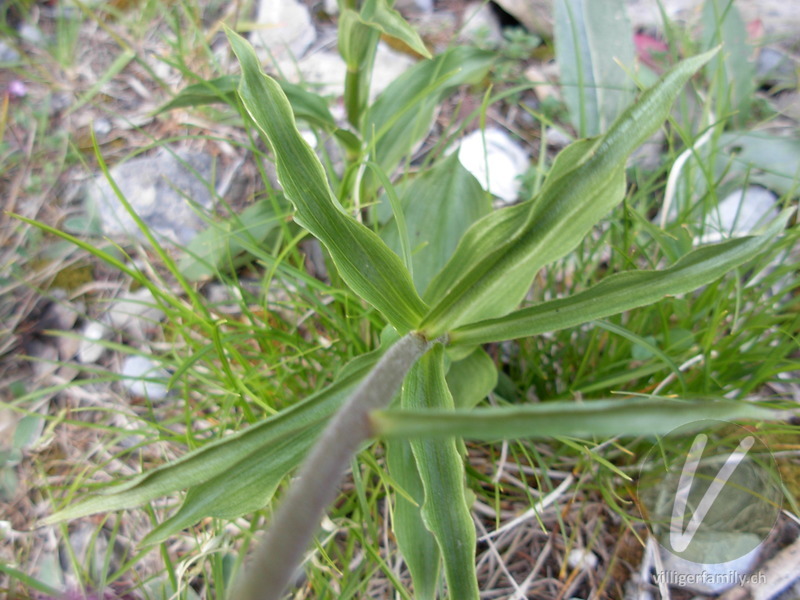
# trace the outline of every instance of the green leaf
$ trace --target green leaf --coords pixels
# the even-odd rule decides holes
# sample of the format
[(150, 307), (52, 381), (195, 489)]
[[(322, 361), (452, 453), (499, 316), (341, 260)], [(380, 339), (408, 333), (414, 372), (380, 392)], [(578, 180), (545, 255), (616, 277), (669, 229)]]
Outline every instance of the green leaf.
[[(410, 443), (424, 489), (424, 501), (421, 511), (424, 522), (435, 538), (443, 558), (449, 597), (467, 600), (471, 599), (478, 600), (479, 594), (475, 564), (476, 535), (467, 499), (463, 461), (458, 449), (460, 440), (452, 436), (448, 439), (413, 439)], [(449, 415), (455, 406), (447, 386), (444, 373), (444, 351), (442, 345), (437, 345), (423, 356), (408, 374), (401, 395), (401, 406), (408, 409), (437, 410)]]
[(374, 148), (374, 160), (390, 175), (400, 162), (428, 133), (432, 125), (436, 108), (439, 102), (456, 88), (465, 84), (478, 84), (487, 76), (496, 54), (469, 47), (453, 47), (432, 60), (421, 62), (406, 71), (386, 88), (366, 112), (362, 129), (367, 147)]
[[(282, 80), (277, 80), (289, 102), (296, 119), (301, 120), (332, 134), (349, 150), (354, 151), (360, 147), (360, 142), (353, 132), (338, 127), (323, 98), (310, 92), (301, 86)], [(194, 107), (216, 103), (224, 103), (235, 107), (237, 103), (236, 98), (240, 80), (240, 75), (226, 75), (214, 79), (190, 85), (183, 89), (171, 100), (159, 109), (156, 114), (179, 108)]]
[(240, 216), (235, 216), (222, 223), (210, 225), (208, 229), (194, 237), (185, 249), (183, 256), (179, 259), (178, 268), (188, 280), (193, 281), (208, 277), (241, 263), (239, 256), (249, 248), (256, 247), (262, 243), (285, 215), (276, 212), (276, 206), (269, 200), (262, 200), (244, 210)]
[[(349, 369), (338, 381), (287, 410), (249, 428), (203, 446), (166, 465), (150, 470), (122, 484), (111, 487), (78, 503), (70, 505), (45, 519), (44, 525), (73, 519), (100, 512), (107, 512), (135, 507), (176, 491), (205, 484), (205, 490), (187, 496), (186, 502), (173, 523), (186, 526), (188, 513), (195, 518), (204, 518), (203, 510), (214, 510), (206, 498), (221, 498), (218, 490), (225, 490), (232, 497), (221, 505), (224, 514), (232, 514), (237, 506), (243, 507), (242, 513), (253, 509), (253, 504), (240, 490), (252, 490), (257, 483), (264, 480), (268, 493), (258, 496), (264, 501), (271, 494), (270, 487), (293, 467), (308, 450), (314, 439), (310, 431), (319, 429), (344, 402), (378, 359), (380, 351), (353, 359), (358, 368)], [(166, 526), (158, 531), (158, 535), (168, 535), (175, 527)], [(199, 504), (206, 508), (200, 511), (194, 507)], [(246, 471), (245, 477), (237, 469)], [(235, 504), (238, 498), (243, 504)]]
[(785, 137), (761, 131), (737, 132), (724, 133), (719, 140), (719, 146), (723, 151), (717, 159), (718, 172), (730, 176), (734, 172), (741, 182), (758, 183), (782, 195), (797, 197), (800, 189), (800, 140), (795, 137)]
[(699, 248), (686, 255), (668, 269), (631, 271), (612, 275), (586, 290), (568, 297), (541, 303), (512, 313), (503, 317), (479, 322), (456, 329), (450, 333), (451, 345), (473, 345), (531, 336), (575, 326), (655, 302), (669, 295), (684, 294), (709, 283), (742, 264), (750, 260), (766, 249), (774, 238), (785, 226), (794, 209), (787, 209), (762, 234), (732, 239), (724, 242)]
[(275, 154), (278, 178), (287, 197), (296, 207), (295, 220), (319, 239), (328, 249), (341, 277), (355, 293), (378, 309), (402, 333), (417, 326), (426, 308), (416, 291), (410, 276), (399, 257), (388, 248), (375, 233), (346, 213), (332, 192), (319, 159), (297, 131), (291, 109), (285, 95), (276, 82), (262, 72), (254, 50), (244, 39), (229, 30), (229, 40), (243, 68), (239, 91), (243, 103), (253, 120), (269, 141)]
[(553, 166), (556, 177), (549, 177), (538, 197), (528, 202), (492, 213), (472, 226), (465, 235), (452, 258), (431, 284), (424, 297), (433, 305), (420, 327), (427, 335), (434, 338), (456, 327), (480, 320), (503, 316), (520, 303), (539, 268), (571, 251), (603, 216), (624, 197), (626, 159), (667, 117), (674, 99), (691, 76), (713, 56), (713, 51), (686, 60), (669, 71), (658, 84), (644, 92), (640, 100), (619, 117), (606, 134), (591, 143), (577, 142), (578, 148), (569, 150), (570, 156), (578, 157), (578, 163), (571, 169)]
[(275, 436), (259, 451), (252, 452), (237, 462), (229, 464), (227, 469), (216, 477), (192, 487), (187, 493), (179, 510), (148, 533), (140, 543), (144, 545), (159, 543), (181, 530), (192, 526), (206, 517), (214, 517), (231, 520), (264, 507), (271, 499), (282, 479), (299, 464), (321, 432), (326, 422), (322, 420), (303, 429), (297, 429), (282, 436)]
[(418, 54), (426, 58), (433, 58), (418, 34), (402, 16), (399, 12), (391, 8), (386, 0), (365, 0), (360, 13), (360, 17), (363, 23), (379, 30), (382, 34), (401, 41)]
[(406, 495), (411, 496), (417, 504), (408, 500), (404, 494), (396, 493), (392, 524), (392, 529), (401, 553), (411, 575), (414, 588), (414, 597), (420, 600), (434, 600), (438, 589), (441, 566), (441, 554), (435, 538), (425, 525), (420, 511), (424, 501), (424, 490), (410, 444), (404, 440), (393, 440), (386, 443), (387, 464), (393, 480), (402, 488)]
[(506, 439), (569, 437), (633, 437), (665, 434), (679, 426), (706, 419), (724, 420), (769, 418), (770, 412), (754, 404), (725, 400), (698, 400), (684, 401), (658, 397), (649, 399), (607, 400), (592, 400), (578, 403), (565, 401), (549, 402), (533, 405), (484, 408), (451, 411), (426, 409), (377, 411), (372, 414), (371, 421), (376, 434), (390, 439), (407, 438), (421, 438), (432, 440), (457, 436), (486, 441)]
[[(446, 264), (464, 233), (475, 221), (491, 212), (491, 202), (476, 179), (459, 163), (458, 156), (454, 153), (401, 187), (399, 194), (412, 253), (413, 277), (416, 289), (425, 290), (435, 274)], [(391, 219), (381, 234), (388, 246), (400, 255), (401, 241), (395, 219)]]
[(216, 103), (224, 103), (232, 106), (236, 105), (236, 93), (239, 81), (239, 75), (226, 75), (217, 78), (189, 85), (176, 94), (172, 99), (156, 111), (156, 115), (175, 109), (201, 106)]
[(756, 66), (751, 58), (754, 50), (749, 41), (745, 23), (732, 0), (706, 0), (702, 13), (703, 45), (708, 48), (722, 44), (724, 50), (705, 67), (708, 79), (716, 82), (716, 92), (713, 96), (719, 101), (715, 113), (723, 117), (733, 112), (732, 119), (735, 124), (741, 126), (746, 123), (750, 115), (750, 108), (756, 92)]
[(463, 409), (473, 408), (487, 396), (497, 385), (498, 375), (494, 362), (482, 348), (478, 348), (462, 360), (452, 362), (446, 376), (448, 387), (454, 400), (455, 407)]
[(554, 9), (554, 27), (556, 58), (559, 68), (562, 93), (570, 114), (572, 122), (581, 137), (597, 135), (605, 130), (633, 99), (635, 87), (627, 76), (626, 69), (633, 70), (635, 53), (632, 28), (626, 13), (626, 4), (624, 0), (607, 0), (600, 2), (589, 0), (557, 0)]

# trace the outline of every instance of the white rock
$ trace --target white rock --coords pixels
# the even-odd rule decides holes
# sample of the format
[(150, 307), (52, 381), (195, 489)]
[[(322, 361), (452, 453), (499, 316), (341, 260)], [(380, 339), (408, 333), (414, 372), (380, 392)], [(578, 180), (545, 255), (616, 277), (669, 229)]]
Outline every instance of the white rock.
[(481, 41), (493, 46), (498, 46), (503, 42), (503, 37), (500, 23), (488, 4), (484, 2), (472, 2), (464, 8), (462, 27), (459, 37), (461, 40), (471, 42)]
[(475, 176), (483, 188), (506, 203), (511, 203), (517, 200), (521, 183), (517, 178), (525, 172), (529, 165), (528, 156), (524, 149), (505, 132), (496, 128), (487, 128), (483, 134), (479, 129), (466, 136), (461, 142), (458, 152), (459, 161), (471, 173)]
[(141, 288), (133, 292), (126, 292), (117, 299), (108, 310), (107, 317), (112, 327), (123, 330), (135, 338), (143, 339), (143, 329), (157, 322), (164, 318), (164, 314), (158, 306), (151, 292), (146, 288)]
[(434, 0), (395, 0), (394, 8), (401, 11), (416, 10), (428, 13), (433, 11), (434, 7)]
[(371, 103), (382, 92), (396, 79), (417, 62), (407, 54), (397, 52), (382, 42), (378, 44), (373, 71), (369, 97)]
[(598, 564), (598, 557), (592, 552), (585, 549), (572, 549), (567, 556), (567, 563), (570, 568), (579, 568), (583, 570), (592, 570), (596, 568)]
[(250, 34), (250, 40), (257, 51), (261, 50), (266, 54), (271, 54), (274, 58), (289, 57), (300, 58), (317, 37), (308, 8), (296, 0), (260, 0), (256, 21), (257, 29)]
[[(294, 82), (302, 81), (317, 93), (324, 96), (342, 97), (344, 93), (344, 84), (347, 68), (345, 62), (337, 52), (331, 51), (320, 51), (306, 56), (296, 64), (285, 62), (280, 63), (282, 71)], [(415, 64), (415, 60), (408, 55), (395, 51), (381, 41), (377, 48), (369, 96), (371, 102), (390, 84), (406, 70)]]
[(705, 227), (705, 233), (699, 241), (703, 243), (717, 242), (727, 238), (744, 236), (766, 224), (778, 215), (777, 200), (776, 196), (768, 190), (757, 186), (751, 186), (746, 189), (738, 189), (720, 201), (716, 210), (710, 211), (706, 218)]
[(121, 375), (125, 378), (121, 380), (123, 387), (134, 397), (145, 397), (156, 401), (164, 399), (168, 391), (165, 384), (152, 381), (145, 381), (145, 379), (160, 379), (165, 380), (169, 378), (169, 374), (163, 369), (157, 366), (147, 357), (137, 355), (127, 357), (123, 362)]
[(109, 328), (101, 322), (94, 321), (87, 324), (84, 328), (82, 332), (83, 339), (80, 340), (79, 348), (77, 354), (77, 358), (80, 363), (87, 364), (96, 362), (102, 355), (106, 348), (97, 342), (106, 338), (110, 332)]

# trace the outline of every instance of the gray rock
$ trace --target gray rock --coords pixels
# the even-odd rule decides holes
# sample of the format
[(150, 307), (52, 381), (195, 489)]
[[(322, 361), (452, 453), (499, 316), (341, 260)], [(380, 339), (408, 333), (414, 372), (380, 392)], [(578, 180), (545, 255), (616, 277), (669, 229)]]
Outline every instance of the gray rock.
[(137, 355), (126, 357), (123, 363), (121, 373), (122, 377), (121, 384), (133, 397), (145, 397), (155, 401), (164, 399), (168, 392), (166, 385), (156, 381), (146, 381), (152, 379), (168, 380), (169, 375), (165, 370), (158, 367), (148, 357)]
[(462, 41), (469, 42), (478, 42), (495, 47), (499, 46), (503, 42), (503, 37), (500, 22), (487, 3), (481, 2), (472, 2), (464, 8), (462, 28), (459, 37)]
[(18, 33), (20, 38), (34, 46), (40, 47), (44, 45), (45, 41), (45, 37), (41, 30), (35, 25), (28, 23), (24, 23), (19, 26)]
[[(145, 224), (155, 233), (170, 242), (185, 245), (200, 231), (206, 228), (206, 224), (192, 204), (206, 211), (212, 207), (212, 193), (207, 182), (213, 178), (213, 161), (211, 155), (178, 151), (175, 155), (162, 149), (157, 155), (131, 159), (112, 168), (110, 174), (122, 193)], [(127, 212), (104, 176), (100, 175), (87, 186), (87, 202), (92, 213), (98, 216), (103, 230), (108, 235), (127, 235), (144, 239), (144, 235)]]
[(553, 0), (494, 0), (505, 12), (511, 15), (515, 18), (529, 31), (545, 37), (552, 37), (553, 33)]
[(257, 51), (261, 50), (263, 54), (269, 54), (276, 58), (301, 58), (316, 38), (316, 32), (308, 8), (296, 0), (260, 0), (256, 21), (257, 29), (250, 34), (250, 40)]
[(413, 11), (415, 10), (427, 13), (432, 12), (434, 8), (434, 0), (396, 0), (394, 6), (397, 10), (406, 11)]
[(17, 50), (10, 46), (4, 41), (0, 40), (0, 63), (15, 63), (19, 61), (21, 57)]
[(109, 328), (101, 322), (94, 321), (89, 323), (83, 328), (82, 335), (77, 354), (77, 358), (80, 363), (87, 364), (96, 362), (102, 355), (106, 348), (97, 342), (107, 337), (110, 333)]
[(106, 315), (112, 327), (124, 331), (133, 338), (141, 340), (146, 338), (144, 330), (163, 319), (165, 315), (158, 306), (151, 292), (146, 288), (140, 288), (139, 290), (122, 294), (111, 306)]
[(702, 239), (703, 243), (717, 242), (727, 238), (744, 236), (765, 225), (778, 215), (777, 202), (776, 196), (770, 191), (758, 186), (751, 186), (745, 189), (736, 190), (720, 201), (716, 211), (712, 211), (707, 215), (705, 226), (706, 231)]

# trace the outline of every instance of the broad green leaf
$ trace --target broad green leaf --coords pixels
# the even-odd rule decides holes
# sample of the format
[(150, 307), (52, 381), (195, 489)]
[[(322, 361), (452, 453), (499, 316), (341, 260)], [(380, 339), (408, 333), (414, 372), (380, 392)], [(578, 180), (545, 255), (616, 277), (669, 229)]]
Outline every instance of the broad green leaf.
[(724, 242), (699, 248), (684, 256), (672, 266), (663, 270), (646, 270), (625, 272), (612, 275), (586, 290), (568, 297), (541, 303), (512, 313), (500, 318), (483, 321), (458, 328), (450, 333), (450, 342), (454, 345), (472, 345), (530, 336), (575, 326), (655, 302), (666, 296), (684, 294), (711, 282), (740, 265), (750, 260), (766, 249), (774, 238), (785, 226), (794, 209), (787, 209), (763, 234), (732, 239)]
[(390, 175), (401, 161), (428, 133), (432, 125), (436, 107), (441, 100), (458, 87), (465, 84), (478, 84), (487, 76), (496, 54), (469, 47), (454, 47), (428, 61), (421, 62), (406, 71), (386, 88), (366, 112), (362, 129), (367, 147), (374, 148), (374, 160)]
[[(424, 491), (424, 502), (421, 510), (424, 523), (433, 534), (439, 547), (443, 559), (449, 597), (467, 600), (478, 600), (479, 594), (475, 564), (475, 552), (476, 536), (467, 500), (463, 460), (458, 449), (461, 441), (452, 436), (448, 439), (415, 439), (410, 442)], [(423, 356), (407, 375), (401, 394), (401, 406), (408, 409), (437, 410), (445, 414), (454, 409), (453, 400), (447, 387), (444, 371), (444, 351), (442, 345), (437, 345)]]
[(624, 69), (633, 69), (635, 53), (632, 28), (626, 13), (626, 4), (624, 0), (556, 0), (554, 8), (554, 27), (556, 58), (559, 68), (562, 93), (570, 114), (572, 122), (581, 137), (593, 136), (605, 131), (614, 120), (631, 102), (636, 89)]
[(453, 411), (425, 409), (376, 411), (370, 418), (377, 435), (390, 439), (408, 438), (433, 440), (458, 436), (479, 440), (567, 437), (592, 437), (660, 435), (687, 424), (706, 419), (724, 420), (769, 418), (771, 413), (756, 404), (725, 400), (697, 400), (685, 401), (658, 397), (649, 399), (609, 400), (593, 400), (582, 402), (547, 402), (533, 405), (483, 408)]
[(494, 362), (482, 348), (478, 348), (461, 360), (452, 362), (446, 376), (448, 387), (453, 398), (455, 407), (462, 409), (473, 408), (487, 396), (497, 385), (498, 375)]
[(215, 274), (241, 262), (238, 258), (249, 248), (255, 247), (264, 242), (268, 235), (280, 222), (284, 215), (276, 213), (275, 206), (270, 200), (262, 200), (244, 210), (240, 216), (235, 216), (222, 223), (214, 224), (191, 240), (178, 263), (178, 268), (188, 280), (195, 281)]
[[(413, 277), (416, 289), (425, 290), (433, 276), (446, 264), (464, 233), (475, 221), (491, 212), (491, 202), (476, 179), (463, 167), (454, 153), (400, 188), (399, 194), (412, 251)], [(401, 244), (396, 223), (393, 218), (381, 233), (388, 246), (400, 254)]]
[(731, 113), (734, 124), (741, 126), (746, 123), (750, 115), (750, 108), (756, 92), (756, 67), (752, 58), (754, 48), (749, 42), (746, 25), (732, 0), (705, 0), (702, 16), (703, 44), (707, 48), (723, 44), (723, 51), (706, 66), (707, 77), (711, 81), (716, 81), (716, 91), (713, 96), (718, 102), (715, 112), (722, 117)]
[(404, 440), (394, 440), (386, 443), (387, 464), (392, 478), (409, 495), (415, 500), (416, 505), (410, 501), (402, 494), (396, 493), (392, 524), (392, 528), (398, 547), (409, 570), (414, 588), (414, 597), (420, 600), (434, 600), (439, 584), (441, 565), (441, 554), (435, 538), (425, 525), (420, 511), (424, 501), (424, 489), (409, 442)]
[(322, 166), (314, 152), (298, 133), (288, 100), (277, 83), (262, 72), (254, 50), (244, 39), (228, 30), (229, 39), (242, 66), (242, 76), (239, 92), (244, 105), (256, 124), (268, 139), (275, 154), (278, 178), (287, 197), (296, 207), (295, 220), (319, 239), (328, 249), (342, 279), (362, 298), (382, 312), (392, 325), (404, 332), (417, 326), (426, 308), (416, 291), (410, 276), (399, 257), (390, 250), (375, 233), (346, 213), (331, 191)]
[(715, 50), (684, 61), (669, 71), (658, 84), (644, 92), (640, 100), (619, 117), (606, 134), (590, 145), (580, 142), (577, 150), (569, 150), (580, 160), (573, 169), (554, 168), (558, 177), (548, 179), (538, 197), (528, 202), (493, 213), (474, 224), (465, 235), (449, 262), (433, 281), (425, 296), (433, 306), (420, 326), (428, 336), (435, 337), (453, 328), (483, 319), (503, 316), (520, 303), (539, 268), (571, 251), (600, 219), (620, 201), (624, 195), (626, 159), (667, 117), (674, 99), (691, 76), (710, 59)]
[[(170, 463), (146, 472), (125, 483), (111, 487), (76, 504), (69, 506), (45, 519), (45, 524), (73, 519), (95, 513), (119, 510), (134, 507), (179, 490), (208, 483), (209, 490), (227, 486), (227, 492), (238, 497), (238, 490), (253, 485), (254, 480), (265, 480), (267, 489), (275, 479), (283, 476), (309, 448), (314, 438), (305, 436), (307, 431), (321, 426), (339, 408), (378, 359), (380, 351), (353, 359), (358, 368), (348, 369), (338, 381), (287, 410), (249, 428), (203, 446)], [(187, 502), (203, 503), (202, 493), (187, 497)], [(250, 470), (247, 478), (238, 477), (236, 465)], [(191, 504), (183, 509), (184, 514), (195, 514)], [(224, 508), (228, 515), (232, 510), (229, 502)], [(252, 504), (244, 503), (248, 509)]]

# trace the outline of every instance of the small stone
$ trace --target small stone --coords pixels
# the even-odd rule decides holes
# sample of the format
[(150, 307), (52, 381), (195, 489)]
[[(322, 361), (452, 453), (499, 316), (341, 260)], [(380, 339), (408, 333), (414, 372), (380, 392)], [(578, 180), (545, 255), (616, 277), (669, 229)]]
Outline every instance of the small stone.
[(458, 152), (459, 161), (479, 182), (483, 188), (507, 204), (517, 200), (520, 188), (519, 176), (527, 170), (529, 165), (528, 155), (521, 146), (502, 130), (495, 128), (488, 128), (483, 132), (477, 130), (466, 136), (461, 142)]
[(478, 42), (493, 47), (499, 46), (503, 42), (503, 37), (500, 23), (497, 17), (492, 11), (490, 6), (484, 2), (472, 2), (464, 8), (462, 27), (459, 38), (465, 42)]
[(572, 549), (567, 556), (567, 563), (570, 568), (578, 568), (582, 570), (592, 570), (596, 568), (598, 564), (598, 558), (594, 553), (586, 549)]
[(108, 310), (107, 317), (113, 328), (122, 330), (137, 339), (144, 339), (144, 329), (151, 326), (164, 318), (164, 313), (158, 306), (152, 293), (146, 288), (141, 288), (136, 291), (126, 293), (117, 298)]
[(121, 374), (124, 379), (120, 379), (122, 385), (133, 397), (144, 397), (156, 401), (164, 399), (168, 392), (166, 385), (162, 383), (146, 380), (158, 379), (165, 380), (169, 378), (169, 373), (157, 366), (148, 358), (144, 356), (136, 355), (127, 357), (123, 362)]
[(41, 30), (35, 25), (28, 23), (24, 23), (18, 28), (18, 33), (21, 39), (35, 46), (40, 47), (44, 45), (45, 37)]
[(560, 149), (564, 148), (573, 142), (574, 140), (560, 129), (553, 127), (548, 127), (546, 130), (546, 136), (549, 148)]
[(395, 0), (394, 8), (401, 11), (412, 11), (417, 10), (426, 13), (432, 12), (434, 8), (434, 0)]
[(700, 241), (704, 243), (717, 242), (730, 237), (738, 237), (747, 235), (761, 226), (765, 225), (778, 215), (776, 196), (770, 191), (758, 186), (751, 186), (746, 189), (740, 189), (733, 192), (719, 202), (717, 209), (710, 211), (706, 218), (704, 235)]
[(260, 0), (256, 21), (257, 29), (250, 34), (250, 41), (256, 49), (277, 58), (301, 58), (316, 38), (316, 33), (309, 10), (306, 6), (296, 0)]
[(4, 41), (0, 39), (0, 63), (15, 63), (19, 61), (21, 57), (18, 51), (10, 46)]
[(84, 327), (77, 354), (77, 358), (80, 363), (85, 364), (95, 363), (102, 355), (105, 350), (104, 346), (96, 342), (106, 338), (110, 332), (107, 326), (97, 321), (94, 321), (89, 323)]
[(524, 26), (528, 31), (542, 36), (548, 38), (552, 38), (553, 34), (553, 0), (494, 0), (504, 11), (512, 16)]
[(370, 87), (370, 91), (369, 98), (371, 103), (382, 92), (396, 79), (416, 63), (415, 59), (406, 54), (395, 51), (382, 42), (378, 44)]
[[(206, 154), (179, 151), (174, 154), (164, 150), (153, 156), (133, 158), (112, 168), (110, 174), (123, 195), (150, 230), (172, 243), (185, 245), (200, 231), (207, 227), (206, 222), (198, 215), (198, 211), (211, 209), (212, 205), (212, 195), (207, 182), (214, 179), (213, 158)], [(91, 212), (99, 217), (103, 230), (110, 235), (127, 235), (145, 239), (133, 218), (127, 212), (104, 175), (100, 175), (88, 186), (86, 199)]]

